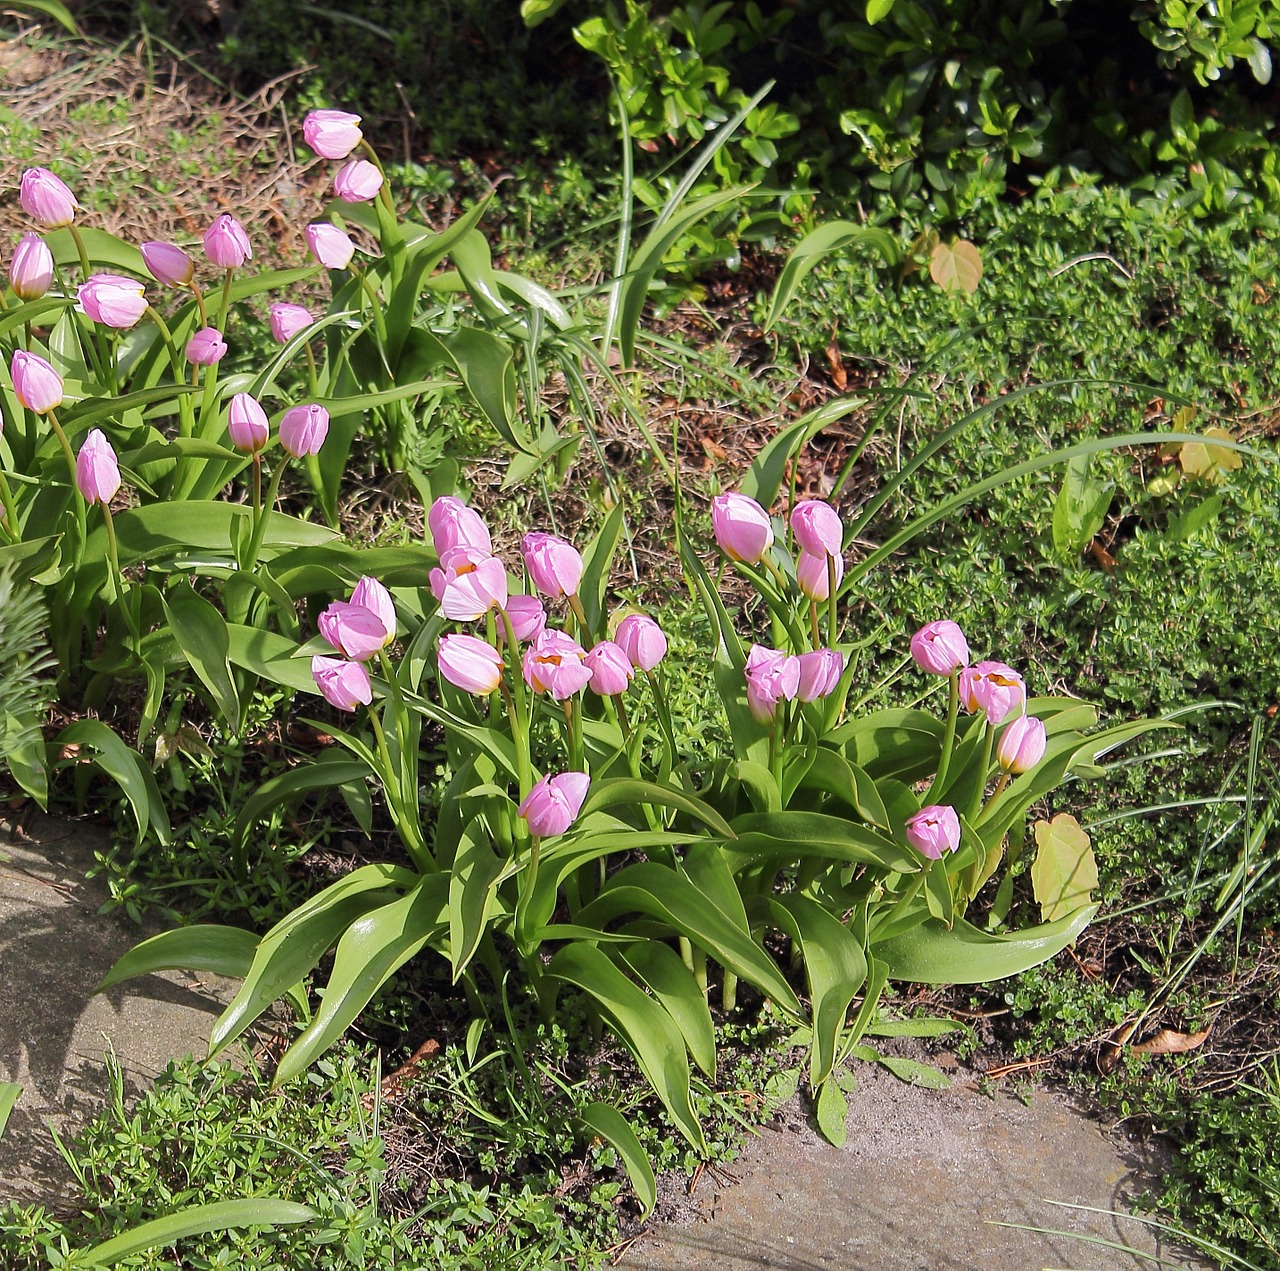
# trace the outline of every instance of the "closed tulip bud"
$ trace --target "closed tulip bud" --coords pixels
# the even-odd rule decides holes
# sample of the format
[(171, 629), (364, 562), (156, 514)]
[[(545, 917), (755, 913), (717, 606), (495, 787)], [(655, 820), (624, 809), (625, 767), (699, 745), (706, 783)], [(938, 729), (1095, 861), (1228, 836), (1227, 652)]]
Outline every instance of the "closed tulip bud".
[(77, 289), (77, 307), (93, 321), (114, 329), (121, 330), (133, 327), (148, 309), (143, 284), (133, 279), (111, 274), (99, 274), (92, 276)]
[(321, 109), (309, 112), (303, 121), (303, 133), (305, 142), (314, 152), (322, 157), (333, 160), (344, 159), (362, 141), (362, 133), (359, 127), (361, 116), (331, 109)]
[(755, 500), (737, 493), (718, 495), (712, 501), (712, 519), (714, 535), (718, 544), (730, 559), (749, 564), (758, 563), (773, 543), (774, 537), (771, 519), (768, 514)]
[(476, 695), (488, 695), (498, 688), (502, 678), (503, 660), (499, 652), (483, 640), (467, 634), (450, 634), (441, 637), (438, 647), (438, 667), (443, 678), (456, 687)]
[(328, 643), (347, 658), (360, 662), (367, 661), (385, 647), (389, 639), (387, 629), (376, 614), (360, 605), (342, 601), (334, 601), (320, 614), (317, 623), (320, 633)]
[(299, 305), (287, 303), (274, 303), (269, 308), (269, 324), (272, 337), (279, 343), (285, 343), (300, 331), (312, 325), (315, 320), (308, 310)]
[(829, 504), (818, 500), (805, 500), (795, 506), (790, 521), (793, 533), (802, 550), (813, 555), (840, 557), (843, 551), (843, 525), (840, 517)]
[[(538, 597), (525, 595), (510, 596), (506, 603), (505, 610), (516, 641), (520, 643), (527, 643), (534, 640), (545, 629), (547, 617), (544, 605)], [(505, 631), (499, 627), (499, 639), (503, 638)]]
[(544, 594), (552, 598), (577, 594), (584, 567), (580, 553), (567, 541), (545, 533), (531, 532), (522, 537), (521, 552), (533, 583)]
[(455, 496), (441, 496), (434, 501), (428, 513), (428, 525), (438, 557), (442, 560), (447, 552), (458, 547), (471, 547), (490, 555), (492, 548), (490, 535), (478, 514)]
[(354, 255), (355, 245), (348, 235), (331, 223), (325, 222), (315, 222), (308, 225), (304, 232), (310, 250), (317, 261), (328, 269), (337, 270), (346, 268)]
[(211, 327), (198, 330), (189, 340), (185, 349), (185, 356), (188, 362), (200, 366), (216, 365), (227, 353), (228, 347), (219, 331)]
[(356, 203), (371, 200), (377, 195), (383, 184), (383, 175), (376, 165), (364, 159), (356, 159), (348, 162), (336, 174), (334, 180), (334, 190), (340, 199), (348, 203)]
[(975, 713), (980, 710), (986, 713), (988, 724), (994, 727), (1004, 722), (1013, 711), (1023, 709), (1026, 698), (1025, 686), (1021, 676), (1012, 668), (997, 661), (983, 661), (961, 671), (959, 681), (959, 695), (961, 703), (968, 712)]
[(527, 648), (522, 659), (522, 674), (527, 684), (537, 693), (546, 692), (556, 701), (565, 700), (585, 688), (592, 678), (592, 671), (586, 664), (586, 651), (564, 631), (549, 629), (542, 632), (531, 646)]
[(948, 676), (967, 666), (970, 654), (969, 647), (961, 629), (954, 621), (940, 620), (928, 623), (913, 635), (910, 644), (911, 656), (921, 669), (932, 674)]
[(622, 648), (634, 668), (648, 672), (653, 670), (667, 653), (667, 639), (656, 621), (644, 614), (634, 613), (624, 618), (616, 630), (615, 641)]
[(960, 845), (961, 831), (958, 815), (953, 807), (945, 805), (930, 805), (908, 818), (905, 824), (907, 842), (928, 859), (939, 860), (946, 851), (955, 852)]
[(187, 252), (171, 243), (160, 241), (149, 241), (142, 244), (140, 249), (146, 268), (159, 283), (174, 287), (184, 287), (190, 284), (194, 275), (194, 262)]
[(245, 230), (234, 216), (224, 212), (212, 223), (203, 236), (203, 246), (207, 257), (214, 265), (224, 269), (240, 268), (253, 254), (251, 244)]
[(799, 656), (799, 681), (796, 697), (802, 702), (811, 702), (827, 696), (836, 688), (844, 669), (845, 657), (835, 650), (820, 649)]
[(542, 838), (565, 833), (578, 817), (591, 783), (587, 773), (571, 771), (553, 776), (545, 777), (535, 784), (518, 808), (518, 814), (525, 819), (532, 835)]
[(89, 504), (108, 504), (118, 491), (121, 483), (121, 478), (116, 454), (108, 439), (100, 430), (95, 428), (87, 436), (76, 459), (75, 475), (77, 488)]
[(329, 427), (329, 412), (315, 402), (292, 407), (282, 416), (279, 427), (280, 442), (287, 453), (296, 458), (318, 453), (326, 439)]
[(9, 268), (10, 285), (19, 300), (28, 301), (39, 299), (46, 294), (53, 280), (54, 263), (51, 251), (43, 238), (35, 233), (26, 233), (15, 249)]
[(1046, 727), (1040, 719), (1028, 716), (1021, 716), (1008, 724), (997, 741), (996, 752), (1000, 765), (1012, 774), (1018, 775), (1028, 772), (1038, 764), (1045, 754), (1047, 743)]
[(505, 608), (507, 604), (508, 585), (505, 565), (499, 559), (477, 549), (461, 546), (445, 553), (441, 567), (430, 572), (430, 585), (445, 617), (453, 621), (475, 621), (491, 610)]
[(11, 375), (18, 400), (25, 407), (39, 416), (57, 408), (63, 400), (63, 382), (61, 377), (49, 362), (35, 354), (18, 349), (11, 358)]
[(353, 590), (350, 601), (353, 605), (361, 606), (375, 614), (387, 632), (385, 644), (390, 644), (394, 639), (397, 627), (397, 617), (393, 598), (387, 588), (377, 580), (368, 576), (362, 576)]
[(68, 186), (52, 172), (42, 166), (24, 170), (20, 185), (20, 204), (27, 214), (47, 228), (59, 228), (73, 223), (79, 205)]
[(756, 644), (752, 646), (744, 669), (747, 702), (753, 716), (759, 723), (768, 723), (773, 720), (779, 700), (792, 700), (797, 696), (800, 682), (800, 662), (798, 657)]
[(798, 589), (807, 597), (816, 601), (824, 601), (828, 599), (830, 590), (829, 568), (833, 565), (836, 584), (839, 585), (844, 575), (844, 564), (842, 556), (815, 555), (803, 550), (796, 560), (796, 574)]
[(238, 450), (252, 454), (259, 452), (265, 447), (269, 438), (269, 422), (263, 407), (246, 391), (234, 395), (231, 400), (228, 413), (228, 434), (232, 444)]
[(626, 691), (634, 674), (632, 665), (623, 649), (614, 642), (605, 640), (598, 643), (586, 654), (585, 663), (592, 673), (588, 685), (597, 695), (608, 696), (620, 694)]
[(364, 665), (358, 662), (318, 655), (314, 655), (311, 664), (312, 676), (319, 690), (329, 704), (342, 711), (353, 711), (360, 705), (368, 705), (372, 699), (372, 687), (368, 672)]

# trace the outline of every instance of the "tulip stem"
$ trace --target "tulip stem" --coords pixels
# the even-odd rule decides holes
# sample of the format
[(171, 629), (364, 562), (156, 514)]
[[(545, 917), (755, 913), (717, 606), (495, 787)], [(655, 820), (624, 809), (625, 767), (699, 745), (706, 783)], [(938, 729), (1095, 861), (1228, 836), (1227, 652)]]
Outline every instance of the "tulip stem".
[(51, 408), (47, 413), (50, 424), (62, 447), (68, 466), (69, 474), (72, 485), (76, 486), (76, 459), (66, 435), (56, 418), (55, 412)]
[[(99, 362), (99, 373), (105, 376), (109, 374), (109, 386), (113, 394), (117, 391), (114, 360), (108, 358), (103, 334), (96, 325), (91, 324), (92, 338), (98, 352)], [(90, 278), (92, 270), (88, 253), (78, 226), (73, 221), (66, 226), (72, 237), (76, 247), (82, 271), (82, 283)]]
[(828, 647), (834, 648), (837, 634), (837, 593), (836, 564), (835, 557), (828, 555), (827, 562), (828, 596), (827, 600), (828, 612)]
[(942, 791), (948, 773), (953, 750), (958, 716), (959, 700), (958, 682), (959, 678), (959, 669), (951, 671), (949, 678), (948, 711), (936, 774), (923, 801), (925, 806), (932, 804), (935, 796)]
[(247, 570), (252, 570), (257, 564), (265, 534), (268, 520), (276, 501), (280, 484), (286, 464), (281, 462), (272, 474), (265, 502), (256, 510), (252, 534), (248, 552), (241, 568)]
[(1003, 770), (996, 786), (977, 819), (976, 824), (980, 824), (1007, 787), (1013, 774), (1010, 770)]
[(411, 841), (411, 849), (416, 858), (419, 850), (426, 857), (430, 854), (422, 834), (418, 803), (416, 773), (416, 754), (409, 753), (411, 739), (408, 713), (399, 681), (384, 648), (378, 651), (379, 666), (387, 683), (397, 730), (397, 748), (400, 761), (399, 782), (400, 811), (404, 821), (401, 831), (403, 837)]
[(722, 994), (722, 1008), (726, 1013), (733, 1012), (736, 1008), (736, 995), (738, 984), (738, 976), (727, 968), (723, 971)]
[(419, 823), (406, 807), (400, 780), (392, 763), (385, 733), (376, 710), (371, 705), (367, 713), (374, 733), (383, 770), (381, 774), (385, 794), (402, 841), (418, 869), (421, 873), (435, 873), (439, 871), (423, 840)]
[(380, 348), (386, 350), (388, 338), (385, 320), (379, 299), (376, 292), (369, 281), (365, 270), (352, 264), (350, 267), (358, 279), (363, 292), (370, 302), (372, 316), (379, 341)]
[[(169, 356), (174, 373), (175, 381), (181, 383), (185, 377), (185, 369), (184, 360), (180, 358), (173, 340), (172, 333), (160, 312), (153, 306), (149, 304), (146, 313), (152, 320), (159, 330)], [(180, 403), (184, 400), (185, 394), (178, 399)], [(184, 417), (187, 412), (182, 412)]]
[(220, 313), (221, 330), (224, 338), (229, 327), (231, 295), (230, 296), (235, 270), (229, 267), (225, 272)]
[(308, 363), (310, 392), (313, 398), (319, 397), (318, 374), (314, 354), (309, 340), (304, 345)]
[(818, 610), (818, 605), (816, 600), (810, 599), (810, 614), (812, 634), (813, 649), (816, 651), (821, 648), (821, 640)]
[(677, 750), (668, 702), (662, 682), (656, 671), (651, 670), (644, 672), (654, 697), (655, 705), (660, 725), (667, 748), (669, 765), (673, 768), (677, 761)]
[(978, 776), (978, 783), (971, 801), (968, 814), (971, 821), (976, 818), (982, 806), (984, 796), (994, 748), (996, 728), (987, 721), (982, 761)]
[(15, 543), (21, 541), (21, 537), (12, 492), (4, 471), (0, 467), (0, 498), (3, 502), (4, 512), (4, 526), (10, 540)]
[(579, 596), (575, 594), (566, 594), (566, 599), (578, 625), (580, 634), (584, 643), (594, 643), (594, 639), (589, 629), (584, 609)]
[(252, 490), (253, 511), (256, 525), (257, 519), (261, 516), (262, 498), (262, 479), (261, 456), (259, 451), (255, 450), (252, 456), (253, 469)]
[(915, 900), (924, 886), (929, 872), (935, 863), (932, 859), (926, 858), (921, 869), (914, 876), (910, 884), (900, 897), (884, 915), (875, 921), (868, 934), (868, 941), (872, 942), (879, 938), (886, 929), (892, 933), (893, 924)]
[[(516, 754), (519, 801), (523, 801), (532, 788), (532, 779), (530, 745), (530, 712), (526, 705), (518, 642), (509, 616), (505, 608), (499, 607), (498, 612), (503, 623), (507, 655), (510, 660), (513, 687), (515, 696), (513, 701), (504, 681), (501, 685), (507, 704)], [(517, 828), (520, 832), (521, 821)]]
[(140, 640), (139, 628), (131, 607), (126, 601), (123, 574), (120, 566), (118, 548), (112, 515), (108, 503), (102, 502), (102, 508), (107, 539), (108, 556), (112, 567), (113, 578), (114, 598), (119, 604), (134, 641), (136, 650)]
[(201, 320), (201, 328), (209, 326), (208, 314), (203, 294), (199, 287), (193, 282), (188, 284), (194, 297)]

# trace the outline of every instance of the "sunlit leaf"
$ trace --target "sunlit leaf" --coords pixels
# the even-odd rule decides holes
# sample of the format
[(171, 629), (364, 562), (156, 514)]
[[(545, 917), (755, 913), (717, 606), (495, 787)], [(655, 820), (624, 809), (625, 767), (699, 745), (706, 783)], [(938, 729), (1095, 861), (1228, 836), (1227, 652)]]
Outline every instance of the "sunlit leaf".
[(943, 291), (962, 291), (971, 295), (977, 290), (983, 271), (981, 255), (977, 247), (969, 240), (959, 239), (951, 242), (940, 242), (933, 250), (930, 261), (930, 275)]
[(1046, 923), (1062, 919), (1088, 904), (1093, 890), (1098, 886), (1098, 870), (1088, 834), (1071, 814), (1061, 813), (1050, 822), (1039, 820), (1035, 825), (1037, 852), (1031, 871), (1034, 894)]

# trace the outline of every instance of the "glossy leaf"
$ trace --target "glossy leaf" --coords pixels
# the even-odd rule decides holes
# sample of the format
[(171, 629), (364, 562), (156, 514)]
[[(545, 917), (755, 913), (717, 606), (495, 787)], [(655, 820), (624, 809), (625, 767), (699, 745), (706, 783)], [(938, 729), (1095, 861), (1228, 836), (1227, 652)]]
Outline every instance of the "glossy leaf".
[(255, 933), (237, 927), (207, 924), (184, 927), (160, 933), (139, 943), (118, 959), (95, 991), (102, 992), (120, 982), (143, 975), (166, 970), (202, 971), (230, 978), (243, 978), (249, 973), (259, 941)]
[(848, 1104), (844, 1093), (837, 1082), (828, 1080), (819, 1089), (816, 1102), (816, 1117), (819, 1129), (825, 1139), (837, 1147), (841, 1147), (846, 1142), (848, 1134), (847, 1122)]
[(617, 1108), (601, 1102), (592, 1102), (584, 1107), (579, 1115), (580, 1121), (587, 1130), (612, 1146), (622, 1161), (630, 1182), (641, 1205), (641, 1218), (647, 1217), (652, 1211), (656, 1202), (656, 1183), (651, 1164), (633, 1129)]
[(666, 807), (685, 812), (704, 823), (717, 834), (730, 839), (734, 838), (734, 830), (714, 808), (697, 798), (673, 787), (631, 778), (614, 778), (593, 781), (580, 813), (581, 818), (610, 807), (631, 806), (642, 803)]
[(312, 762), (302, 764), (266, 781), (243, 803), (231, 834), (232, 851), (238, 854), (243, 852), (250, 830), (268, 813), (288, 803), (294, 796), (318, 790), (330, 790), (343, 784), (369, 775), (369, 769), (364, 763), (346, 758), (330, 749)]
[(129, 802), (137, 827), (136, 845), (141, 846), (148, 829), (153, 831), (161, 844), (172, 842), (170, 822), (158, 786), (149, 766), (138, 753), (124, 743), (110, 727), (98, 720), (84, 718), (62, 730), (54, 740), (54, 747), (87, 746), (93, 750), (92, 761), (119, 784)]
[(801, 857), (809, 855), (864, 864), (899, 873), (916, 873), (919, 868), (919, 860), (910, 850), (868, 827), (829, 814), (792, 810), (777, 813), (751, 813), (738, 816), (732, 823), (737, 839), (726, 846), (728, 853), (762, 857)]
[(171, 631), (193, 669), (209, 691), (222, 714), (223, 721), (234, 731), (239, 731), (240, 701), (228, 659), (229, 642), (226, 621), (215, 607), (196, 593), (188, 583), (180, 582), (169, 589), (163, 602)]
[(764, 326), (766, 331), (773, 328), (794, 296), (805, 276), (829, 254), (850, 246), (865, 246), (881, 256), (885, 264), (893, 267), (901, 257), (896, 243), (884, 229), (837, 220), (827, 222), (806, 234), (789, 254), (778, 277)]
[(616, 954), (650, 990), (675, 1022), (695, 1063), (710, 1080), (715, 1081), (716, 1057), (714, 1026), (705, 996), (694, 977), (674, 949), (660, 941), (634, 941)]
[(473, 956), (487, 927), (496, 899), (497, 884), (503, 875), (506, 863), (496, 855), (479, 820), (473, 820), (464, 832), (449, 874), (449, 945), (455, 985)]
[(314, 693), (317, 689), (310, 670), (310, 659), (298, 656), (298, 642), (259, 628), (228, 624), (227, 629), (229, 662), (283, 687)]
[(1041, 909), (1042, 918), (1048, 922), (1067, 917), (1088, 903), (1099, 882), (1097, 865), (1088, 834), (1071, 814), (1061, 813), (1051, 821), (1037, 820), (1035, 827), (1037, 852), (1031, 868), (1031, 876), (1035, 898)]

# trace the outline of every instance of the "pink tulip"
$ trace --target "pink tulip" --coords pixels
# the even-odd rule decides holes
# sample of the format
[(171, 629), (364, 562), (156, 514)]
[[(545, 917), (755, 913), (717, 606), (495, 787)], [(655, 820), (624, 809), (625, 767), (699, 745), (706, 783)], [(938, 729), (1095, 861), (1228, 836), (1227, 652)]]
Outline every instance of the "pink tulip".
[(907, 819), (905, 829), (907, 842), (929, 859), (939, 860), (946, 851), (955, 852), (960, 845), (961, 831), (958, 815), (953, 807), (945, 805), (929, 805)]
[(815, 601), (827, 601), (830, 589), (829, 562), (834, 566), (835, 581), (838, 586), (844, 576), (844, 562), (842, 556), (814, 555), (806, 551), (801, 551), (796, 562), (797, 585), (802, 594)]
[(382, 583), (369, 576), (362, 576), (351, 593), (350, 604), (362, 607), (375, 614), (387, 632), (386, 645), (393, 642), (397, 628), (397, 619), (394, 601), (390, 593)]
[(799, 655), (799, 683), (796, 695), (801, 702), (811, 702), (827, 696), (836, 688), (844, 669), (845, 659), (841, 653), (826, 648)]
[(947, 676), (962, 669), (968, 664), (970, 653), (968, 645), (961, 629), (954, 621), (939, 620), (928, 623), (913, 635), (910, 644), (911, 656), (921, 669), (932, 674)]
[[(515, 595), (508, 598), (505, 608), (516, 642), (527, 643), (535, 639), (545, 628), (547, 618), (545, 608), (541, 600), (537, 596)], [(499, 640), (505, 637), (505, 630), (499, 626)]]
[(325, 222), (315, 222), (308, 225), (304, 231), (310, 251), (319, 263), (331, 270), (345, 269), (354, 255), (355, 245), (348, 235), (331, 223)]
[(989, 725), (996, 726), (1004, 722), (1013, 710), (1023, 708), (1026, 698), (1025, 685), (1020, 674), (1005, 664), (994, 661), (984, 661), (961, 671), (959, 681), (959, 695), (961, 703), (968, 712), (985, 711)]
[(587, 773), (572, 771), (545, 777), (535, 784), (518, 808), (518, 814), (526, 820), (532, 835), (542, 838), (565, 833), (577, 818), (586, 797), (591, 779)]
[(999, 763), (1006, 770), (1016, 775), (1026, 773), (1036, 766), (1044, 756), (1047, 745), (1047, 734), (1045, 725), (1040, 719), (1029, 716), (1020, 716), (1009, 723), (1002, 733), (997, 743), (996, 752)]
[(303, 133), (305, 142), (314, 152), (322, 157), (333, 160), (344, 159), (362, 141), (362, 133), (359, 127), (361, 116), (331, 109), (321, 109), (309, 112), (303, 121)]
[(817, 500), (805, 500), (796, 505), (791, 515), (790, 522), (794, 536), (803, 551), (813, 555), (839, 557), (843, 554), (843, 524), (837, 512), (827, 503)]
[(302, 306), (288, 303), (276, 303), (269, 306), (269, 325), (272, 336), (279, 343), (285, 343), (300, 331), (312, 325), (316, 319)]
[(52, 283), (54, 272), (54, 263), (51, 251), (43, 238), (35, 233), (26, 233), (15, 249), (9, 268), (10, 284), (15, 294), (20, 300), (29, 301), (38, 299), (45, 295)]
[(89, 504), (108, 504), (119, 490), (121, 479), (117, 457), (109, 441), (101, 431), (95, 428), (87, 436), (76, 459), (75, 476), (77, 488)]
[(353, 159), (344, 165), (336, 174), (334, 180), (334, 190), (340, 199), (348, 203), (357, 203), (371, 200), (377, 195), (383, 184), (383, 175), (376, 165), (364, 159)]
[(441, 637), (438, 647), (438, 665), (441, 675), (451, 684), (469, 693), (487, 696), (498, 688), (502, 678), (503, 660), (499, 652), (483, 640), (467, 634), (450, 634)]
[(453, 621), (475, 621), (494, 608), (506, 608), (508, 593), (506, 568), (500, 559), (474, 548), (460, 546), (445, 553), (441, 567), (430, 571), (430, 585), (445, 617)]
[(634, 674), (633, 667), (626, 654), (618, 644), (608, 640), (597, 643), (587, 654), (584, 662), (591, 672), (589, 684), (592, 691), (601, 696), (612, 696), (625, 692)]
[(280, 442), (287, 453), (296, 458), (318, 453), (327, 437), (329, 426), (329, 415), (326, 409), (314, 402), (293, 407), (282, 416), (279, 427)]
[(586, 651), (571, 637), (559, 630), (549, 629), (543, 631), (525, 652), (522, 661), (522, 673), (527, 684), (537, 693), (546, 692), (556, 701), (565, 700), (585, 688), (592, 678), (592, 671), (586, 664)]
[(228, 347), (220, 332), (214, 328), (206, 327), (193, 334), (185, 347), (185, 356), (188, 362), (200, 366), (216, 365), (227, 353)]
[(208, 259), (216, 266), (226, 269), (240, 268), (253, 254), (251, 244), (245, 230), (235, 217), (224, 212), (212, 223), (203, 236), (203, 246)]
[(615, 633), (616, 643), (622, 648), (634, 668), (649, 672), (661, 662), (667, 651), (667, 640), (658, 623), (646, 615), (633, 612), (622, 620)]
[(311, 668), (312, 677), (327, 702), (336, 708), (345, 711), (354, 711), (358, 705), (368, 705), (372, 699), (372, 686), (367, 670), (362, 663), (319, 655), (312, 657)]
[(428, 513), (428, 525), (438, 557), (442, 559), (449, 550), (462, 546), (475, 548), (489, 555), (492, 549), (490, 535), (478, 514), (455, 496), (441, 496), (434, 501)]
[(16, 350), (11, 359), (11, 375), (18, 400), (25, 407), (39, 416), (57, 408), (63, 400), (63, 380), (50, 363), (37, 355), (23, 350)]
[(534, 585), (550, 598), (577, 594), (584, 567), (583, 560), (577, 549), (563, 539), (542, 532), (529, 532), (522, 538), (521, 552)]
[(187, 252), (171, 243), (160, 241), (149, 241), (142, 244), (140, 249), (146, 268), (159, 283), (174, 287), (184, 287), (190, 284), (194, 275), (194, 262)]
[(717, 495), (712, 501), (712, 519), (714, 536), (721, 549), (733, 560), (749, 564), (758, 563), (773, 543), (774, 537), (771, 520), (768, 514), (755, 500), (737, 493)]
[(269, 438), (269, 421), (261, 405), (246, 391), (232, 396), (228, 412), (228, 434), (232, 444), (236, 449), (252, 454), (259, 452), (265, 447)]
[(96, 274), (79, 286), (77, 293), (77, 307), (92, 320), (114, 329), (122, 330), (133, 327), (148, 309), (143, 284), (133, 279), (111, 274)]
[(72, 223), (79, 205), (68, 186), (52, 172), (42, 166), (24, 170), (20, 185), (20, 204), (27, 214), (47, 228), (58, 228)]
[(320, 633), (328, 643), (347, 658), (360, 662), (369, 660), (389, 643), (390, 638), (385, 627), (376, 614), (360, 605), (335, 600), (319, 616), (317, 623)]
[(749, 653), (745, 667), (747, 702), (753, 716), (759, 723), (770, 723), (773, 719), (780, 699), (793, 700), (797, 695), (800, 682), (800, 661), (798, 657), (755, 644)]

